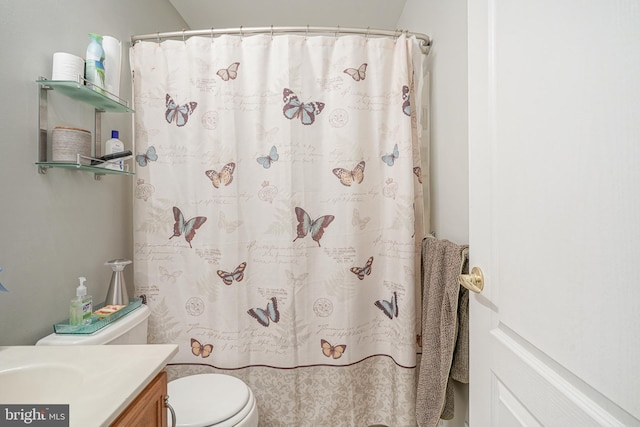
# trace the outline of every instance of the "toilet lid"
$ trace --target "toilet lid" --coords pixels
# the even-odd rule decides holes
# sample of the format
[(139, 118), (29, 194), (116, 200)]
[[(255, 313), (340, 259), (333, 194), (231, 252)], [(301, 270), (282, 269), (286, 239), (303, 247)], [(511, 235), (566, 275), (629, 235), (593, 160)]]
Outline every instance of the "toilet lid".
[(247, 385), (239, 379), (228, 375), (214, 374), (199, 374), (185, 377), (169, 382), (168, 387), (169, 402), (175, 411), (178, 425), (188, 427), (203, 427), (218, 424), (232, 417), (242, 410), (250, 401), (250, 391)]

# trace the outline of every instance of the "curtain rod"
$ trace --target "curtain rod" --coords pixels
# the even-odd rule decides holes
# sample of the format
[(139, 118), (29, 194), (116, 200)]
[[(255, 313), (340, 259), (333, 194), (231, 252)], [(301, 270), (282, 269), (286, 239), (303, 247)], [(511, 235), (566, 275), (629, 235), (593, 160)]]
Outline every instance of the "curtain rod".
[(428, 54), (431, 44), (431, 39), (426, 34), (411, 32), (402, 29), (390, 30), (354, 28), (332, 27), (318, 27), (302, 26), (280, 27), (241, 27), (237, 28), (217, 29), (213, 28), (205, 30), (188, 30), (131, 36), (131, 43), (133, 46), (136, 42), (146, 40), (156, 40), (159, 42), (163, 39), (185, 39), (192, 36), (202, 36), (207, 35), (213, 37), (216, 35), (229, 34), (238, 34), (242, 36), (250, 34), (256, 34), (263, 33), (270, 34), (295, 33), (308, 35), (309, 34), (319, 34), (330, 33), (336, 36), (347, 34), (358, 34), (368, 36), (386, 36), (397, 37), (404, 33), (407, 36), (413, 36), (420, 41), (420, 47), (424, 54)]

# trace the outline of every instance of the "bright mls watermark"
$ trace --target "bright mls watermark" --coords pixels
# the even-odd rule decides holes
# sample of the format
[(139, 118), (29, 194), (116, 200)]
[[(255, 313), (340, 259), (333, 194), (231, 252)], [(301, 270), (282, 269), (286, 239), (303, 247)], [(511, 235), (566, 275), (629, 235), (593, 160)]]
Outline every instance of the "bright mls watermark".
[(4, 405), (0, 404), (0, 427), (30, 426), (45, 427), (69, 427), (69, 404), (43, 405)]

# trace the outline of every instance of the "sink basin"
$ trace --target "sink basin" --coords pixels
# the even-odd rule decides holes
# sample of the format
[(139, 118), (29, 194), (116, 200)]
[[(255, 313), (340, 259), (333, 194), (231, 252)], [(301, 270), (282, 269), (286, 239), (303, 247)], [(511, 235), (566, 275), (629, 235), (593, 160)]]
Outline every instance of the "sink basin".
[(51, 403), (68, 403), (73, 396), (82, 390), (83, 375), (81, 370), (69, 364), (51, 363), (43, 363), (16, 367), (0, 370), (0, 400), (3, 404), (12, 403), (27, 403), (40, 401), (45, 398)]
[(69, 427), (107, 426), (121, 413), (164, 367), (178, 351), (177, 345), (84, 345), (73, 346), (58, 345), (54, 346), (18, 346), (0, 347), (0, 405), (11, 404), (32, 405), (69, 404)]

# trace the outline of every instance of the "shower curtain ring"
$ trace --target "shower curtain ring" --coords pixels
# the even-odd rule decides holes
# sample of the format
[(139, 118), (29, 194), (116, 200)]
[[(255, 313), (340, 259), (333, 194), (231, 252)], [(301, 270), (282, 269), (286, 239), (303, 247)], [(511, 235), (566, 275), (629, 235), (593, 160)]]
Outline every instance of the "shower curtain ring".
[(307, 23), (305, 34), (305, 41), (307, 40), (308, 36), (309, 29), (309, 25)]
[(157, 43), (160, 43), (160, 34), (161, 33), (157, 32)]
[(366, 43), (367, 41), (368, 43), (370, 31), (370, 27), (368, 25), (365, 38)]
[(182, 37), (183, 43), (185, 43), (186, 45), (185, 36), (185, 31), (183, 28), (182, 33)]
[(241, 37), (241, 41), (242, 41), (244, 36), (243, 31), (243, 26), (241, 25), (239, 30)]
[(271, 34), (270, 32), (271, 36), (271, 40), (273, 40), (273, 33), (274, 35), (273, 25), (271, 25)]
[(212, 27), (211, 30), (211, 43), (213, 43), (214, 39), (214, 27)]
[(340, 26), (338, 24), (335, 34), (335, 38), (337, 41), (337, 39), (339, 35)]

